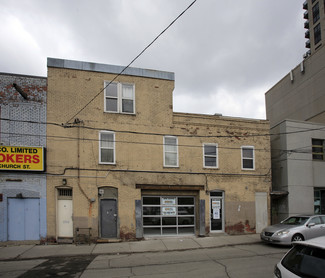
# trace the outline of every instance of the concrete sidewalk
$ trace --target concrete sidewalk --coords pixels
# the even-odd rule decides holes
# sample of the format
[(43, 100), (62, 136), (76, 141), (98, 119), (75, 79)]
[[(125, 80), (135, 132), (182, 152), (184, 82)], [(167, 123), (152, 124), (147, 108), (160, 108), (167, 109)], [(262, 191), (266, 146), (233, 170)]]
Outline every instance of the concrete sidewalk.
[(141, 241), (131, 242), (102, 243), (87, 245), (62, 244), (52, 245), (24, 245), (0, 247), (0, 260), (29, 259), (64, 256), (94, 255), (111, 254), (125, 254), (147, 252), (157, 252), (176, 251), (208, 248), (258, 243), (261, 242), (259, 234), (241, 235), (223, 235), (225, 234), (211, 237), (204, 237), (200, 238), (194, 237), (172, 238), (146, 239)]

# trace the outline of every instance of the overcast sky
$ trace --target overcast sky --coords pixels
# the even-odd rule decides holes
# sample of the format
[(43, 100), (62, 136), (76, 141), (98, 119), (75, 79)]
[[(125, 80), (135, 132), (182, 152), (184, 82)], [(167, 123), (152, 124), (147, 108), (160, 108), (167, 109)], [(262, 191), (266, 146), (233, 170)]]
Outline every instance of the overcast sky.
[[(179, 112), (212, 114), (219, 113), (228, 116), (265, 119), (265, 92), (302, 61), (302, 55), (306, 53), (303, 22), (303, 0), (197, 0), (195, 4), (145, 52), (132, 66), (150, 69), (175, 72), (174, 111)], [(0, 0), (0, 16), (1, 20), (0, 35), (0, 72), (43, 76), (47, 75), (47, 57), (84, 61), (126, 66), (164, 29), (194, 0)]]

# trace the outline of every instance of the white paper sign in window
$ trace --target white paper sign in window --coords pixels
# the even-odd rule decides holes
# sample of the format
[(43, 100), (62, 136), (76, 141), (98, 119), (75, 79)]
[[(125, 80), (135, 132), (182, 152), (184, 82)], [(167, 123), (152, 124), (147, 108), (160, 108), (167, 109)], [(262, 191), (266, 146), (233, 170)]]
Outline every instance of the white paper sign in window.
[(163, 197), (162, 200), (162, 205), (176, 205), (176, 198), (167, 198)]
[(176, 207), (162, 207), (162, 215), (165, 216), (176, 216)]

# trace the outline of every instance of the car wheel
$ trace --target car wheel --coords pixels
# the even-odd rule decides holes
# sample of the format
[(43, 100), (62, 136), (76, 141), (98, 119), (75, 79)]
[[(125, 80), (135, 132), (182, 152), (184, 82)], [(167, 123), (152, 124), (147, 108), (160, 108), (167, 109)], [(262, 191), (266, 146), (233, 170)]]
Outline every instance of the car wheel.
[(300, 234), (296, 234), (292, 237), (292, 241), (304, 241), (304, 237)]

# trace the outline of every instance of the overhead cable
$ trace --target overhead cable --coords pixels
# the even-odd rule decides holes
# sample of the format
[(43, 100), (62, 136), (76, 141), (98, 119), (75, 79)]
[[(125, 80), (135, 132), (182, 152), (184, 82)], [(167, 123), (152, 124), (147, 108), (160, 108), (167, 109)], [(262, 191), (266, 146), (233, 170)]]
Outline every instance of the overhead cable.
[(66, 124), (67, 124), (72, 120), (80, 113), (91, 103), (111, 84), (121, 75), (122, 75), (125, 70), (131, 66), (149, 47), (164, 33), (183, 15), (186, 11), (192, 7), (192, 5), (198, 0), (194, 0), (190, 5), (173, 20), (159, 35), (154, 38), (152, 42), (147, 45), (128, 65), (124, 67), (120, 73), (118, 74), (104, 87), (84, 106), (65, 123)]

